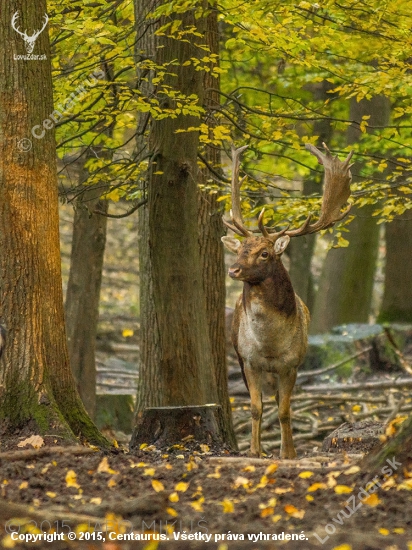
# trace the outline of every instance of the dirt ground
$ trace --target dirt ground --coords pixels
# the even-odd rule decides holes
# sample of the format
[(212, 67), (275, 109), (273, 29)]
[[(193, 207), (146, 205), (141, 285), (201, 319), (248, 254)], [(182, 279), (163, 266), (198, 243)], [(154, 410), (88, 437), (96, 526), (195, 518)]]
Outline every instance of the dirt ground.
[[(412, 451), (392, 462), (393, 475), (387, 470), (381, 472), (369, 488), (373, 476), (355, 465), (356, 458), (346, 455), (299, 457), (298, 461), (281, 461), (274, 459), (252, 459), (236, 454), (219, 455), (207, 446), (183, 445), (161, 450), (151, 446), (132, 454), (121, 448), (111, 454), (89, 449), (52, 447), (60, 443), (52, 436), (45, 438), (45, 445), (38, 449), (18, 448), (17, 444), (26, 438), (27, 433), (2, 442), (0, 449), (1, 517), (1, 542), (4, 548), (102, 549), (107, 550), (143, 548), (147, 550), (164, 549), (253, 549), (270, 548), (307, 549), (318, 548), (346, 550), (364, 549), (389, 550), (412, 548)], [(32, 541), (35, 534), (57, 538), (65, 532), (65, 540)], [(75, 540), (68, 541), (68, 531)], [(135, 540), (121, 540), (131, 535)]]

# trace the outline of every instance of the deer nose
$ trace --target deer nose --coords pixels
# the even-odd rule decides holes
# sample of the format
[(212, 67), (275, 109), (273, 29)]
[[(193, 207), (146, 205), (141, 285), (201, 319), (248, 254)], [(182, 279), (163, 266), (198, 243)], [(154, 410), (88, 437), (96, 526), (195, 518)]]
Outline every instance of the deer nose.
[(237, 278), (241, 271), (240, 267), (233, 266), (235, 267), (229, 267), (228, 273), (231, 278)]

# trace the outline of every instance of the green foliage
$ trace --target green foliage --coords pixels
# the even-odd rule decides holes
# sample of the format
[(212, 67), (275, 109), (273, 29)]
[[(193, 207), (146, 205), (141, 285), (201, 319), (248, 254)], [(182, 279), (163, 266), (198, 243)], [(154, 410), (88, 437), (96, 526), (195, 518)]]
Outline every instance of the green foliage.
[[(314, 132), (315, 122), (324, 120), (333, 126), (333, 137), (329, 147), (341, 156), (348, 154), (347, 130), (352, 123), (359, 131), (359, 140), (352, 147), (355, 151), (353, 201), (359, 206), (374, 204), (378, 223), (393, 219), (412, 207), (411, 156), (412, 109), (409, 99), (412, 89), (412, 61), (410, 35), (412, 17), (407, 0), (368, 0), (360, 4), (326, 1), (321, 4), (305, 1), (276, 3), (271, 0), (223, 0), (206, 4), (193, 0), (174, 0), (162, 3), (147, 18), (147, 31), (176, 40), (195, 42), (201, 55), (186, 60), (183, 64), (221, 78), (221, 104), (206, 108), (194, 94), (186, 96), (180, 92), (175, 71), (179, 59), (165, 66), (157, 66), (152, 52), (143, 52), (136, 37), (132, 2), (125, 0), (109, 6), (105, 3), (59, 2), (50, 2), (56, 106), (61, 105), (83, 84), (86, 91), (67, 110), (57, 129), (60, 156), (82, 154), (86, 148), (93, 153), (87, 161), (90, 184), (101, 185), (107, 197), (117, 201), (121, 196), (138, 199), (147, 168), (147, 159), (137, 159), (135, 143), (136, 131), (146, 117), (161, 118), (195, 117), (200, 124), (182, 126), (180, 131), (199, 132), (201, 147), (210, 146), (229, 150), (231, 140), (238, 145), (250, 144), (242, 160), (243, 169), (249, 176), (241, 193), (246, 217), (255, 218), (263, 203), (267, 203), (266, 222), (270, 225), (302, 221), (311, 210), (319, 211), (321, 190), (313, 197), (301, 197), (301, 181), (322, 171), (315, 158), (304, 149), (304, 142), (317, 143), (319, 137)], [(392, 112), (388, 127), (373, 127), (367, 115), (357, 121), (349, 120), (349, 99), (367, 100), (382, 94), (390, 99)], [(211, 10), (217, 10), (221, 33), (221, 59), (210, 52), (203, 34), (183, 24), (175, 15), (193, 9), (197, 18), (206, 18)], [(215, 166), (209, 185), (210, 192), (221, 191), (223, 200), (229, 197), (228, 183), (215, 181), (221, 167)], [(329, 85), (328, 98), (319, 98), (319, 86), (326, 81)], [(155, 87), (152, 94), (143, 93), (144, 84)], [(94, 71), (104, 77), (85, 80)], [(337, 243), (344, 247), (347, 241), (340, 235)]]

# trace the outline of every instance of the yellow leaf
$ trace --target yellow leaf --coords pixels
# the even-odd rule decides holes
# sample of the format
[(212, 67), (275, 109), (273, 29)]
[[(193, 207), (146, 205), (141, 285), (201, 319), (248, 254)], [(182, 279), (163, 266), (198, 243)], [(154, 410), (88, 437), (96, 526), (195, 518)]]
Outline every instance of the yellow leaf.
[(44, 441), (42, 437), (38, 435), (34, 435), (20, 442), (17, 446), (20, 447), (24, 447), (28, 445), (30, 445), (34, 448), (39, 448), (43, 446), (44, 445)]
[(298, 474), (298, 476), (304, 479), (312, 477), (315, 474), (311, 471), (303, 471)]
[(340, 494), (345, 494), (353, 492), (353, 488), (350, 487), (345, 485), (336, 485), (334, 488), (335, 493)]
[(280, 488), (275, 488), (274, 491), (277, 494), (284, 494), (290, 492), (292, 492), (292, 488), (282, 488), (278, 487)]
[(157, 540), (151, 540), (149, 543), (144, 546), (142, 550), (157, 550), (157, 549), (159, 545), (159, 541)]
[(46, 491), (46, 495), (50, 498), (54, 498), (56, 497), (56, 493), (48, 491), (47, 493)]
[(361, 499), (362, 503), (372, 507), (378, 506), (377, 505), (382, 502), (379, 498), (376, 493), (372, 493), (374, 494), (371, 494), (367, 497), (363, 499)]
[(314, 501), (314, 497), (311, 495), (306, 495), (306, 500), (309, 501), (309, 502)]
[(254, 472), (256, 468), (255, 467), (254, 465), (249, 465), (242, 469), (244, 470), (241, 471), (250, 472)]
[(153, 489), (157, 492), (163, 491), (164, 489), (164, 485), (159, 481), (155, 479), (154, 478), (151, 482)]
[(183, 482), (179, 482), (175, 487), (175, 491), (182, 492), (186, 492), (189, 486), (189, 483)]
[(307, 490), (308, 492), (312, 492), (316, 491), (320, 489), (327, 489), (327, 485), (325, 483), (321, 483), (317, 482), (319, 483), (313, 483)]
[(24, 489), (26, 489), (28, 487), (28, 483), (27, 481), (23, 481), (19, 486), (19, 490)]
[(100, 505), (102, 501), (101, 497), (95, 497), (90, 499), (90, 503)]
[(393, 531), (394, 533), (399, 534), (404, 534), (405, 531), (404, 528), (394, 528)]
[(205, 497), (201, 497), (196, 501), (194, 501), (189, 504), (193, 507), (192, 508), (199, 512), (203, 512), (203, 508), (202, 505), (205, 499), (203, 498)]
[(352, 550), (352, 546), (348, 544), (343, 544), (333, 548), (332, 550)]
[(172, 502), (178, 502), (179, 500), (179, 496), (177, 492), (174, 492), (169, 495), (169, 501)]
[(203, 453), (206, 453), (210, 451), (210, 447), (208, 445), (204, 444), (199, 444), (200, 448)]
[(283, 517), (279, 514), (272, 516), (272, 520), (275, 524), (276, 523)]
[(143, 475), (152, 476), (155, 474), (155, 469), (153, 468), (145, 468), (143, 474)]
[(212, 474), (208, 474), (207, 476), (208, 478), (212, 478), (219, 479), (221, 477), (220, 470), (220, 468), (222, 467), (218, 466), (215, 468), (215, 472)]
[(123, 337), (129, 337), (133, 336), (134, 332), (132, 329), (123, 329), (122, 334)]
[(356, 404), (352, 406), (352, 411), (354, 412), (358, 412), (362, 410), (362, 407), (360, 405)]
[(223, 513), (233, 513), (234, 511), (234, 507), (233, 502), (227, 499), (224, 499), (221, 503), (223, 507)]
[(380, 528), (379, 527), (378, 532), (381, 534), (385, 536), (389, 535), (390, 533), (390, 531), (388, 529), (384, 528)]
[(343, 472), (344, 475), (349, 475), (354, 474), (360, 471), (360, 467), (358, 466), (353, 466)]
[(14, 548), (16, 544), (16, 541), (11, 538), (11, 534), (7, 534), (2, 540), (1, 543), (4, 548)]
[(233, 486), (235, 489), (241, 486), (245, 488), (248, 487), (251, 483), (251, 481), (249, 479), (242, 476), (238, 476), (235, 480)]
[(108, 458), (106, 457), (105, 456), (99, 464), (97, 470), (97, 472), (102, 473), (116, 474), (120, 472), (114, 470), (109, 467)]
[(77, 477), (76, 473), (72, 470), (69, 470), (66, 475), (66, 477), (65, 479), (67, 487), (72, 487), (79, 488), (80, 486), (77, 482)]
[(111, 477), (108, 481), (107, 485), (110, 489), (111, 488), (117, 485), (116, 481), (112, 478)]
[(301, 510), (297, 509), (294, 505), (285, 505), (284, 508), (285, 512), (293, 517), (301, 519), (303, 518), (305, 514), (305, 510)]
[(174, 509), (171, 507), (167, 507), (166, 510), (168, 514), (174, 517), (177, 517), (178, 516), (178, 512)]
[(268, 516), (273, 514), (274, 510), (274, 508), (269, 506), (270, 507), (265, 507), (261, 512), (260, 516), (263, 518), (264, 518)]
[(275, 472), (278, 468), (278, 463), (273, 463), (267, 467), (265, 471), (265, 475), (267, 476)]

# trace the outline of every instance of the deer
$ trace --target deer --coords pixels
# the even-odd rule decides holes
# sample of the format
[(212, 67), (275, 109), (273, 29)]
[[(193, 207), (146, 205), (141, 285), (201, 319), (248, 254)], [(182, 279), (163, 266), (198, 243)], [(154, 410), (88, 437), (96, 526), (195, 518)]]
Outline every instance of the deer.
[(240, 196), (240, 188), (246, 176), (239, 179), (240, 158), (247, 145), (236, 149), (232, 144), (232, 167), (231, 192), (232, 208), (230, 212), (231, 222), (222, 219), (225, 225), (244, 240), (228, 236), (221, 237), (225, 247), (237, 256), (236, 262), (229, 268), (228, 276), (243, 283), (243, 291), (236, 303), (232, 324), (232, 340), (238, 359), (245, 384), (250, 394), (252, 429), (249, 456), (260, 457), (262, 453), (261, 443), (262, 395), (263, 387), (269, 386), (273, 392), (278, 406), (278, 415), (281, 431), (280, 458), (285, 459), (297, 458), (292, 436), (290, 402), (297, 375), (297, 370), (304, 360), (308, 343), (309, 312), (305, 304), (294, 291), (291, 280), (281, 258), (291, 238), (315, 233), (331, 227), (349, 213), (351, 205), (342, 210), (350, 195), (352, 150), (343, 162), (335, 157), (323, 142), (324, 153), (311, 144), (306, 144), (306, 149), (313, 154), (324, 167), (324, 189), (319, 219), (313, 223), (311, 213), (301, 226), (295, 229), (284, 228), (274, 232), (264, 225), (264, 207), (258, 218), (258, 235), (246, 227), (242, 218)]
[(22, 33), (17, 26), (16, 28), (16, 22), (19, 16), (17, 11), (15, 12), (12, 18), (11, 24), (13, 29), (19, 34), (23, 37), (25, 44), (27, 53), (30, 54), (32, 53), (35, 45), (35, 43), (38, 37), (45, 28), (47, 24), (49, 19), (45, 13), (43, 27), (39, 31), (35, 31), (31, 36), (27, 35), (26, 31)]

